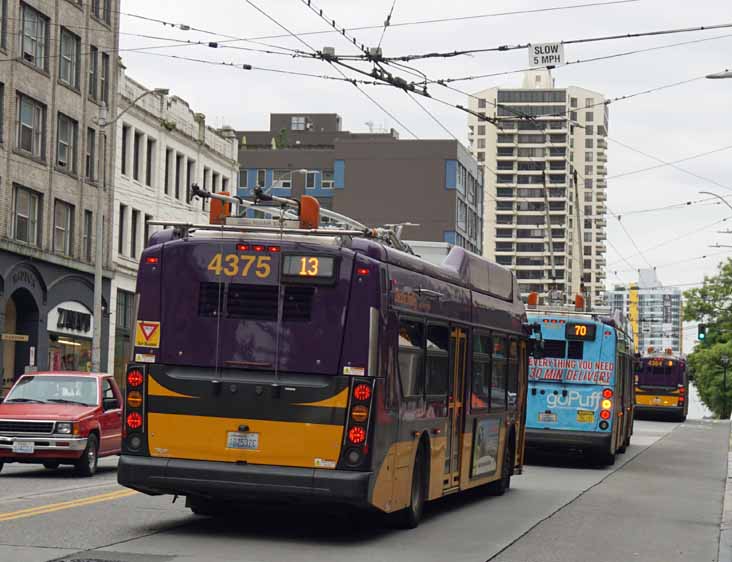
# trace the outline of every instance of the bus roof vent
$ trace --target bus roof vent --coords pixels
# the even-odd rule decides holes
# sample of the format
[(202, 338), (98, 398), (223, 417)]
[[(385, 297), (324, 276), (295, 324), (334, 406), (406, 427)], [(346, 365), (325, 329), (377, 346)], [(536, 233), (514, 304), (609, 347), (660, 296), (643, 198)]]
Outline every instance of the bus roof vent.
[(458, 273), (462, 279), (466, 280), (471, 289), (494, 296), (509, 302), (513, 301), (513, 293), (514, 279), (511, 271), (497, 264), (487, 261), (480, 257), (471, 253), (460, 247), (454, 246), (443, 262), (443, 266)]

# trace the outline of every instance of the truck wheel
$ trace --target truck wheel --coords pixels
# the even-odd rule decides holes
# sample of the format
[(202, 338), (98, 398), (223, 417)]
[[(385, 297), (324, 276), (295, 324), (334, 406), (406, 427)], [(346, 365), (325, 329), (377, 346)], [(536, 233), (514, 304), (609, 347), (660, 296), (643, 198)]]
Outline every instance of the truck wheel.
[(426, 455), (424, 446), (420, 444), (415, 460), (413, 471), (411, 487), (410, 502), (408, 507), (391, 515), (391, 522), (394, 527), (402, 529), (412, 529), (417, 527), (422, 517), (427, 493), (427, 482)]
[(44, 462), (43, 464), (44, 468), (48, 469), (49, 470), (54, 470), (59, 468), (60, 463), (56, 461), (52, 461), (48, 462)]
[(77, 475), (85, 477), (91, 477), (96, 473), (98, 464), (98, 439), (95, 434), (90, 434), (87, 441), (87, 445), (82, 455), (75, 463), (75, 471)]

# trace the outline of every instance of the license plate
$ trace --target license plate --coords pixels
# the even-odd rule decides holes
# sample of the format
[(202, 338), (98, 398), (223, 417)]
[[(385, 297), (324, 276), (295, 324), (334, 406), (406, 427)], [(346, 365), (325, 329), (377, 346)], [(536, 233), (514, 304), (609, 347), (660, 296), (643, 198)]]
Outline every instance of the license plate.
[(13, 453), (17, 453), (30, 454), (34, 453), (34, 442), (17, 441), (13, 443), (12, 449)]
[(588, 411), (580, 410), (577, 413), (576, 421), (580, 423), (593, 423), (595, 419), (593, 411)]
[(229, 432), (227, 436), (227, 448), (232, 449), (257, 450), (259, 447), (259, 433)]
[(553, 413), (540, 413), (539, 412), (538, 417), (539, 422), (550, 423), (556, 423), (557, 421), (557, 415)]

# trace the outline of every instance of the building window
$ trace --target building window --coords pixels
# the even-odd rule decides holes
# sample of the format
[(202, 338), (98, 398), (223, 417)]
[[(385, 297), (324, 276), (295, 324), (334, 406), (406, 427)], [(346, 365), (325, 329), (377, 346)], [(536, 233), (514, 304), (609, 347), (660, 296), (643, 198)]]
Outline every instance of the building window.
[(586, 98), (585, 101), (585, 107), (588, 108), (593, 106), (594, 104), (594, 99), (592, 98)]
[(102, 62), (100, 76), (100, 91), (101, 101), (102, 101), (109, 105), (109, 91), (110, 69), (110, 56), (106, 53), (102, 53)]
[(39, 68), (48, 71), (47, 59), (45, 55), (47, 49), (48, 29), (48, 18), (28, 5), (21, 3), (22, 32), (21, 39), (21, 47), (23, 60)]
[(78, 122), (59, 112), (58, 117), (57, 146), (57, 166), (65, 171), (74, 173), (77, 171), (76, 158), (76, 152), (78, 128)]
[(477, 129), (478, 133), (476, 134), (480, 135), (478, 136), (485, 135), (486, 128), (485, 125), (478, 125)]
[(292, 187), (292, 172), (289, 170), (273, 170), (273, 187), (290, 188)]
[(45, 106), (22, 94), (18, 96), (18, 119), (17, 146), (19, 150), (26, 152), (32, 156), (38, 158), (44, 158), (45, 113), (46, 109)]
[(155, 161), (155, 140), (148, 138), (146, 148), (146, 166), (145, 181), (147, 186), (152, 186), (153, 178), (153, 173)]
[(486, 99), (480, 98), (478, 101), (478, 108), (481, 109), (485, 109), (486, 107)]
[(144, 237), (143, 242), (143, 246), (146, 246), (149, 240), (151, 234), (150, 230), (152, 226), (148, 223), (153, 220), (153, 216), (145, 214), (144, 219), (144, 231), (143, 235)]
[(87, 131), (86, 147), (85, 166), (85, 175), (88, 180), (95, 180), (96, 178), (95, 162), (96, 156), (96, 131), (92, 128), (88, 128)]
[(295, 130), (304, 131), (306, 128), (306, 118), (303, 116), (293, 116), (291, 119), (291, 130)]
[(7, 0), (0, 0), (0, 48), (5, 49), (7, 48), (7, 23), (8, 19), (7, 12)]
[(593, 139), (591, 138), (586, 138), (585, 141), (585, 148), (586, 148), (590, 149), (594, 147)]
[(56, 199), (54, 209), (54, 224), (53, 247), (53, 251), (67, 256), (71, 255), (73, 215), (73, 206)]
[(83, 226), (82, 247), (83, 256), (86, 261), (91, 262), (92, 260), (92, 249), (93, 227), (93, 215), (91, 210), (84, 210)]
[(122, 383), (126, 370), (126, 365), (131, 356), (132, 348), (132, 342), (131, 338), (133, 325), (135, 320), (134, 315), (134, 293), (132, 293), (118, 289), (117, 294), (116, 306), (115, 333), (115, 350), (114, 375), (118, 383)]
[(305, 184), (306, 189), (314, 189), (316, 186), (316, 178), (317, 172), (307, 172), (306, 175), (306, 186)]
[(246, 189), (248, 186), (248, 173), (247, 169), (242, 168), (239, 172), (239, 187), (242, 188)]
[(141, 169), (141, 161), (142, 139), (143, 135), (140, 131), (135, 131), (134, 136), (133, 147), (133, 151), (132, 155), (133, 159), (132, 167), (133, 179), (139, 181)]
[(265, 186), (266, 178), (266, 170), (262, 169), (258, 169), (257, 172), (256, 183), (256, 187), (263, 187)]
[(588, 162), (592, 162), (593, 160), (593, 152), (591, 151), (587, 151), (585, 154), (585, 161)]
[(119, 255), (124, 255), (125, 241), (125, 233), (126, 231), (125, 224), (127, 212), (127, 206), (120, 203), (119, 212), (118, 237), (118, 241), (117, 250)]
[(33, 191), (20, 186), (15, 186), (15, 193), (14, 222), (14, 239), (36, 246), (40, 245), (40, 221), (41, 195)]
[(108, 24), (112, 23), (111, 22), (111, 0), (92, 0), (92, 13), (94, 17)]
[(593, 180), (590, 178), (586, 178), (585, 181), (585, 188), (588, 189), (592, 189), (593, 185)]
[(80, 50), (81, 42), (79, 37), (62, 27), (60, 35), (59, 81), (77, 89), (79, 88), (79, 70)]
[[(486, 142), (484, 138), (481, 138), (477, 140), (477, 148), (480, 149), (485, 149), (486, 145)], [(505, 135), (511, 137), (511, 141), (506, 141), (508, 142), (512, 142), (513, 138), (512, 140), (513, 135)]]
[(585, 115), (585, 121), (589, 122), (593, 122), (594, 120), (594, 113), (592, 112), (586, 112)]
[(92, 45), (90, 48), (89, 55), (88, 95), (92, 99), (97, 99), (98, 66), (98, 48)]
[(123, 125), (122, 128), (121, 151), (121, 175), (128, 175), (128, 164), (129, 142), (131, 127), (127, 125)]
[(181, 180), (183, 171), (182, 168), (184, 159), (183, 155), (177, 153), (175, 160), (175, 198), (180, 199)]
[(195, 169), (196, 161), (188, 159), (187, 161), (186, 176), (186, 202), (190, 203), (189, 199), (191, 191), (192, 185), (195, 181)]
[(131, 237), (131, 248), (130, 255), (133, 259), (137, 257), (138, 247), (138, 237), (139, 223), (140, 211), (132, 209), (131, 218), (131, 227), (130, 231)]
[(323, 170), (322, 174), (321, 183), (321, 187), (325, 189), (332, 189), (334, 186), (334, 174), (333, 170)]
[(223, 177), (222, 180), (222, 191), (228, 193), (229, 179), (225, 177)]
[(164, 194), (169, 194), (170, 188), (171, 173), (171, 169), (173, 158), (173, 150), (169, 148), (166, 148), (165, 162), (164, 181)]

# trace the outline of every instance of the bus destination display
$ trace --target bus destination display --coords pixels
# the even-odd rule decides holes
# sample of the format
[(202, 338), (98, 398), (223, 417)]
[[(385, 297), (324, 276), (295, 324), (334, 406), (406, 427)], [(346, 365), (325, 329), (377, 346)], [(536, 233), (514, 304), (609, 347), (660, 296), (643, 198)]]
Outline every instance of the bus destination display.
[(332, 257), (316, 256), (286, 255), (283, 261), (283, 275), (288, 277), (307, 278), (330, 279), (334, 277), (335, 271), (335, 259)]
[(591, 324), (577, 323), (567, 322), (566, 327), (565, 336), (566, 340), (594, 341), (596, 337), (596, 324)]

